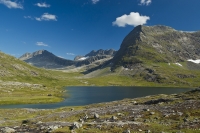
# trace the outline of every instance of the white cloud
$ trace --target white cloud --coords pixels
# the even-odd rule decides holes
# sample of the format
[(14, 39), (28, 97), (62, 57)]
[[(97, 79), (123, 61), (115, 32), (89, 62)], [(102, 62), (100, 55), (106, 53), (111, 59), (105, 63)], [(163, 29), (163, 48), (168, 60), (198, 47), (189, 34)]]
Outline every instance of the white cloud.
[(101, 0), (92, 0), (92, 3), (95, 4)]
[(48, 45), (42, 42), (37, 42), (36, 45), (41, 46), (48, 46)]
[(32, 19), (33, 21), (33, 17), (29, 16), (24, 16), (25, 19)]
[(55, 15), (50, 14), (46, 13), (44, 13), (41, 17), (37, 18), (39, 17), (35, 17), (36, 20), (39, 21), (57, 21), (57, 16)]
[(149, 21), (150, 19), (151, 18), (147, 16), (143, 16), (141, 15), (137, 12), (131, 12), (130, 15), (126, 15), (126, 14), (121, 16), (121, 17), (116, 18), (116, 21), (115, 21), (111, 24), (116, 25), (120, 27), (125, 27), (127, 25), (135, 26), (140, 25), (146, 24), (148, 19)]
[(0, 4), (4, 4), (6, 6), (11, 9), (12, 8), (16, 8), (23, 9), (23, 5), (22, 7), (21, 3), (13, 2), (10, 0), (0, 0)]
[(74, 56), (76, 54), (72, 53), (67, 53), (65, 54)]
[(30, 16), (24, 16), (24, 18), (33, 18)]
[(34, 4), (39, 7), (46, 8), (50, 7), (51, 5), (44, 3), (36, 3), (38, 4)]
[(147, 6), (152, 3), (152, 0), (140, 0), (140, 5), (147, 5)]

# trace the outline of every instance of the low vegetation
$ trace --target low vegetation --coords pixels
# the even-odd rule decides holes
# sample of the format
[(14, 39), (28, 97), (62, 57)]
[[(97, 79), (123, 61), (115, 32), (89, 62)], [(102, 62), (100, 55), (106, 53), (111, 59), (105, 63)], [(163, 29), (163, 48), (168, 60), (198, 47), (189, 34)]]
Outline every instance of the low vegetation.
[(64, 133), (70, 133), (74, 132), (81, 133), (106, 133), (104, 132), (113, 133), (121, 133), (130, 131), (130, 133), (143, 132), (175, 132), (198, 133), (200, 128), (200, 113), (199, 109), (200, 105), (200, 90), (197, 89), (192, 91), (184, 93), (178, 94), (166, 95), (162, 94), (132, 99), (125, 99), (120, 101), (116, 101), (105, 103), (94, 104), (85, 106), (73, 107), (66, 107), (55, 109), (41, 109), (43, 110), (35, 109), (0, 109), (0, 119), (1, 117), (0, 126), (0, 132), (5, 130), (6, 126), (18, 132), (21, 131), (26, 132), (28, 131), (45, 133), (43, 132)]
[(0, 73), (0, 104), (7, 104), (46, 103), (50, 103), (59, 102), (63, 100), (64, 93), (66, 86), (147, 86), (186, 87), (195, 87), (200, 86), (199, 80), (200, 76), (200, 72), (197, 70), (188, 70), (186, 63), (182, 62), (182, 67), (172, 63), (170, 65), (167, 63), (156, 63), (146, 62), (146, 67), (150, 66), (147, 71), (152, 70), (153, 74), (151, 75), (159, 75), (160, 77), (159, 81), (148, 81), (145, 72), (142, 67), (138, 69), (134, 69), (120, 67), (114, 72), (110, 71), (110, 67), (103, 68), (97, 71), (85, 75), (80, 72), (70, 72), (58, 70), (52, 70), (40, 69), (27, 64), (13, 57), (7, 55), (3, 53), (0, 53), (0, 61), (1, 59), (0, 68), (1, 68)]

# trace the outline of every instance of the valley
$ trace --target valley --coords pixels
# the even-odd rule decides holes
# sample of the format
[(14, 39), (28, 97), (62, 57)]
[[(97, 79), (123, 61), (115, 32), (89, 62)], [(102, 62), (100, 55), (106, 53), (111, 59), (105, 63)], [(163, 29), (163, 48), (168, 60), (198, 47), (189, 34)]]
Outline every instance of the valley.
[(178, 31), (170, 27), (158, 25), (156, 26), (137, 26), (125, 37), (118, 51), (112, 49), (92, 51), (85, 55), (76, 56), (74, 60), (69, 60), (61, 58), (46, 50), (41, 50), (30, 53), (26, 53), (18, 59), (0, 51), (0, 105), (19, 104), (32, 104), (55, 103), (63, 101), (66, 93), (64, 88), (68, 86), (134, 86), (163, 87), (196, 88), (196, 90), (178, 94), (164, 95), (166, 94), (153, 95), (140, 98), (130, 99), (131, 98), (118, 101), (94, 104), (83, 106), (65, 107), (54, 109), (0, 109), (0, 132), (4, 133), (13, 132), (53, 132), (57, 133), (74, 132), (83, 132), (87, 133), (96, 132), (122, 132), (126, 133), (135, 132), (166, 132), (164, 131), (176, 132), (180, 131), (187, 132), (198, 132), (199, 128), (199, 106), (200, 66), (199, 62), (200, 56), (200, 36), (199, 32), (194, 32), (190, 33), (186, 32)]
[(1, 67), (0, 76), (1, 76), (0, 93), (1, 97), (0, 104), (32, 103), (50, 103), (62, 101), (62, 96), (63, 88), (67, 86), (144, 86), (167, 87), (186, 87), (193, 88), (200, 86), (200, 65), (198, 61), (200, 57), (198, 36), (200, 32), (195, 32), (189, 33), (175, 30), (170, 27), (157, 25), (152, 27), (144, 26), (137, 26), (126, 36), (121, 45), (120, 49), (116, 51), (112, 49), (106, 50), (102, 50), (102, 49), (95, 51), (94, 50), (83, 56), (78, 56), (73, 60), (67, 60), (59, 57), (45, 50), (41, 50), (31, 53), (27, 53), (23, 55), (18, 59), (17, 59), (2, 52), (0, 54), (0, 69)]

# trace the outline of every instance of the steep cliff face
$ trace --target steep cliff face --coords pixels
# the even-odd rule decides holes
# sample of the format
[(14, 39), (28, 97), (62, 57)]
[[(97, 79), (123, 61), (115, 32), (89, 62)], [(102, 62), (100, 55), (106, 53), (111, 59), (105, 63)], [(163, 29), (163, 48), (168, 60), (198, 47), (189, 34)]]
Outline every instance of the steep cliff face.
[(134, 65), (135, 64), (141, 63), (149, 61), (154, 62), (159, 62), (172, 63), (186, 61), (190, 59), (200, 59), (200, 32), (188, 32), (178, 31), (170, 27), (158, 25), (159, 26), (151, 26), (153, 27), (145, 26), (138, 26), (131, 31), (125, 38), (122, 43), (120, 48), (113, 59), (114, 66), (121, 66), (130, 67)]

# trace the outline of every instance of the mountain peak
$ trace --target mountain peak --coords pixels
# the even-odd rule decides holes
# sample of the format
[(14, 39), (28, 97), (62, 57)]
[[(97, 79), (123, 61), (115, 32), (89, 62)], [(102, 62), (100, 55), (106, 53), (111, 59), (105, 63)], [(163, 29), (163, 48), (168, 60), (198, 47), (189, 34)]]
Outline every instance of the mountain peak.
[(174, 62), (185, 61), (189, 59), (199, 59), (200, 57), (200, 50), (199, 52), (200, 46), (199, 36), (198, 32), (191, 33), (179, 31), (167, 26), (162, 25), (148, 26), (144, 26), (138, 25), (140, 26), (135, 27), (125, 38), (122, 43), (119, 50), (113, 59), (113, 61), (117, 65), (121, 64), (125, 65), (134, 65), (134, 63), (150, 61), (155, 62)]
[(39, 50), (35, 52), (34, 51), (33, 55), (45, 54), (46, 53), (51, 54), (49, 51), (45, 50)]
[(38, 51), (31, 53), (26, 53), (24, 54), (20, 57), (18, 58), (21, 60), (26, 60), (35, 56), (45, 54), (53, 54), (46, 50), (38, 50)]
[(95, 51), (97, 50), (93, 50), (89, 53), (84, 56), (86, 57), (91, 56), (104, 55), (109, 55), (113, 56), (116, 52), (115, 50), (111, 49), (106, 50), (100, 49), (99, 50)]
[(31, 64), (38, 67), (51, 68), (59, 68), (64, 67), (68, 65), (72, 65), (73, 63), (73, 61), (61, 58), (57, 56), (46, 50), (39, 50), (35, 52), (34, 52), (30, 54), (30, 53), (22, 55), (19, 59)]

